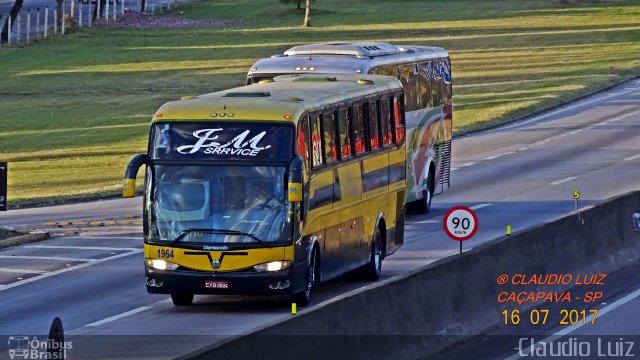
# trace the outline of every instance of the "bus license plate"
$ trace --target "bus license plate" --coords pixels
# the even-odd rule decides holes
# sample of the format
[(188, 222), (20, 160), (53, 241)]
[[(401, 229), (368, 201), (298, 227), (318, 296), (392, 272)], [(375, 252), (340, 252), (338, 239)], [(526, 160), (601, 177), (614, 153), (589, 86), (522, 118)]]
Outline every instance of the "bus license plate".
[(205, 280), (205, 288), (210, 289), (228, 289), (229, 287), (229, 282), (227, 281), (207, 280)]

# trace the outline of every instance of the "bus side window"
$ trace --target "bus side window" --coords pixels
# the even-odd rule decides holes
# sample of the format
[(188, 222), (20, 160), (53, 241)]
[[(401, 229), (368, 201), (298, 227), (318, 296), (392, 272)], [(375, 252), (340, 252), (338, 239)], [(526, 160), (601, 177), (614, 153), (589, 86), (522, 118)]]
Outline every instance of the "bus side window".
[(309, 124), (308, 126), (309, 117), (305, 116), (299, 120), (298, 124), (296, 153), (302, 158), (305, 164), (305, 168), (309, 170), (309, 165), (310, 157), (308, 137), (309, 131)]
[(444, 80), (440, 71), (440, 66), (438, 61), (432, 61), (432, 71), (430, 85), (431, 92), (432, 98), (432, 103), (434, 107), (443, 106), (443, 93), (442, 84)]
[(339, 135), (341, 154), (342, 158), (350, 157), (353, 154), (352, 149), (350, 135), (350, 124), (351, 120), (349, 114), (349, 108), (345, 108), (338, 110), (338, 137)]
[(311, 149), (312, 167), (315, 168), (323, 165), (322, 140), (321, 127), (320, 123), (321, 119), (320, 115), (314, 115), (311, 119), (311, 134), (310, 138), (311, 142)]
[(405, 107), (408, 111), (412, 111), (417, 110), (421, 107), (419, 106), (420, 98), (417, 92), (418, 88), (418, 84), (419, 72), (415, 64), (408, 64), (406, 65), (399, 66), (400, 74), (400, 79), (404, 89), (405, 89)]
[(335, 115), (334, 111), (329, 113), (324, 113), (322, 117), (322, 123), (324, 138), (324, 150), (326, 162), (328, 164), (335, 162), (339, 159), (338, 155), (336, 133), (336, 128)]
[(385, 97), (380, 100), (380, 117), (381, 121), (382, 143), (383, 147), (389, 145), (393, 143), (392, 124), (391, 119), (391, 115), (389, 99), (388, 97)]
[(380, 147), (380, 138), (379, 123), (377, 103), (374, 101), (370, 101), (372, 102), (368, 102), (368, 116), (369, 138), (370, 148), (373, 150)]
[(364, 105), (365, 104), (361, 103), (353, 106), (353, 122), (355, 153), (358, 154), (362, 153), (366, 151), (365, 129), (364, 110)]
[(396, 94), (393, 98), (393, 118), (395, 133), (395, 141), (398, 145), (404, 140), (405, 134), (404, 116), (403, 112), (402, 103), (402, 95)]
[(419, 93), (421, 97), (421, 108), (432, 108), (433, 106), (431, 92), (431, 87), (430, 82), (432, 75), (432, 65), (431, 61), (426, 61), (418, 65), (420, 66), (419, 84)]

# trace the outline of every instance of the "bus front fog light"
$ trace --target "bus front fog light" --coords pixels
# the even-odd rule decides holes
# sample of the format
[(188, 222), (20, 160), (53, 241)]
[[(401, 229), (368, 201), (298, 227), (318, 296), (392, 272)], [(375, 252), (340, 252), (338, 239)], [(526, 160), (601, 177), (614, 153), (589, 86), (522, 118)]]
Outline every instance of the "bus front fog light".
[(289, 267), (291, 262), (289, 261), (275, 261), (271, 262), (257, 265), (254, 266), (255, 271), (262, 272), (266, 272), (266, 271), (270, 272), (283, 270)]
[(147, 266), (159, 270), (173, 270), (177, 269), (179, 265), (174, 263), (168, 262), (164, 260), (156, 259), (147, 259), (146, 262)]

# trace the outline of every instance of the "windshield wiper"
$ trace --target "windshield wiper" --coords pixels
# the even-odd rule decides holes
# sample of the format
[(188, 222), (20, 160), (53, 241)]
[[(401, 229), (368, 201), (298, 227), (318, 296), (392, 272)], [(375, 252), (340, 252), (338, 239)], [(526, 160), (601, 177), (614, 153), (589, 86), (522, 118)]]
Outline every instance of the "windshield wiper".
[(221, 229), (194, 228), (190, 228), (181, 232), (182, 233), (171, 242), (172, 245), (179, 242), (187, 236), (192, 232), (200, 232), (210, 234), (236, 235), (248, 236), (249, 237), (262, 245), (267, 246), (272, 246), (267, 241), (262, 240), (253, 234), (248, 233), (235, 230)]

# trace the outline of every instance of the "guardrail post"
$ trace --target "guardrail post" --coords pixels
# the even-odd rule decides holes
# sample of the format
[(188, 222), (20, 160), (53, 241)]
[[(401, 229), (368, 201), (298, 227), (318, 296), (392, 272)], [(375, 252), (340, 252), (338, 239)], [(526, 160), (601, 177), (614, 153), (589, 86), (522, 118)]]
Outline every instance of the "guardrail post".
[(38, 41), (38, 37), (40, 25), (40, 15), (39, 8), (38, 6), (36, 13), (36, 25), (35, 40), (33, 41), (37, 42)]
[(47, 38), (48, 32), (48, 17), (49, 9), (47, 5), (45, 9), (44, 30), (44, 38)]
[(29, 44), (30, 40), (30, 33), (31, 29), (30, 25), (31, 21), (30, 10), (31, 9), (27, 10), (27, 23), (26, 27), (27, 27), (26, 37), (26, 41), (27, 45)]
[(61, 30), (61, 34), (63, 35), (65, 34), (65, 30), (66, 26), (64, 5), (63, 6), (62, 11), (62, 15), (61, 20), (62, 18)]
[(11, 48), (12, 44), (12, 34), (11, 36), (12, 28), (12, 18), (10, 15), (7, 20), (8, 22), (8, 47)]

